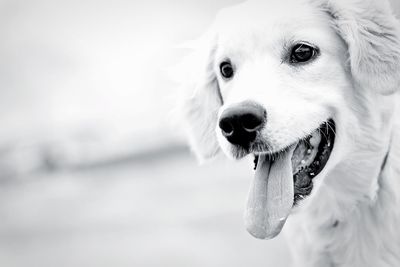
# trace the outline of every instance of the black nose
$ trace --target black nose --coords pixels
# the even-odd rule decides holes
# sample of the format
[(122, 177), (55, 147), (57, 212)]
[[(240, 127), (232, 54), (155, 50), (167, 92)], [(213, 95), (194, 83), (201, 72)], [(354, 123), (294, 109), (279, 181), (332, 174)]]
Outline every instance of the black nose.
[(266, 110), (261, 106), (256, 103), (252, 102), (243, 102), (235, 106), (227, 109), (221, 114), (219, 123), (222, 133), (227, 139), (231, 144), (239, 145), (244, 147), (248, 147), (251, 142), (255, 140), (257, 133), (257, 131), (263, 127), (266, 120)]

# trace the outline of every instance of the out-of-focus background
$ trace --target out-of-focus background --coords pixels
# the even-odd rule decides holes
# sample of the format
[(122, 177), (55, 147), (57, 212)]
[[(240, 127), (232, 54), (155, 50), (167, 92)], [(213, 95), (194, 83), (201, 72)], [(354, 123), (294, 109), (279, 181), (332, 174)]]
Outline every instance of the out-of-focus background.
[[(189, 152), (170, 112), (176, 102), (176, 85), (168, 79), (166, 70), (180, 61), (185, 51), (176, 47), (185, 41), (198, 37), (210, 24), (220, 8), (239, 2), (239, 0), (173, 0), (169, 1), (87, 0), (56, 1), (52, 0), (0, 0), (0, 120), (2, 126), (0, 132), (0, 266), (272, 266), (287, 266), (291, 260), (283, 237), (270, 241), (257, 241), (244, 231), (242, 216), (247, 191), (252, 174), (247, 162), (228, 162), (222, 157), (207, 165), (199, 167)], [(393, 0), (394, 8), (400, 11), (400, 1)]]

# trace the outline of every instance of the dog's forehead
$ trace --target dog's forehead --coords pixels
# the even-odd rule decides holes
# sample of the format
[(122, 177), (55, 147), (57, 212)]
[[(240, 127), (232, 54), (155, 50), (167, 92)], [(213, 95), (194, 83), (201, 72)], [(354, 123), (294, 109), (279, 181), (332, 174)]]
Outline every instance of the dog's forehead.
[[(232, 44), (236, 47), (241, 43), (245, 46), (247, 42), (254, 44), (267, 45), (266, 42), (270, 42), (273, 45), (284, 40), (297, 37), (301, 39), (301, 34), (307, 30), (311, 34), (321, 29), (327, 34), (326, 28), (330, 26), (327, 21), (328, 15), (319, 9), (313, 0), (271, 0), (267, 1), (255, 0), (251, 0), (235, 6), (224, 9), (218, 15), (216, 21), (216, 29), (219, 43), (227, 45)], [(253, 43), (254, 39), (262, 39), (256, 42)]]
[(319, 10), (317, 1), (313, 0), (251, 0), (223, 9), (217, 14), (217, 19), (221, 24), (225, 22), (233, 23), (236, 26), (244, 25), (249, 26), (253, 24), (260, 24), (286, 22), (290, 23), (290, 21), (305, 21), (315, 17)]

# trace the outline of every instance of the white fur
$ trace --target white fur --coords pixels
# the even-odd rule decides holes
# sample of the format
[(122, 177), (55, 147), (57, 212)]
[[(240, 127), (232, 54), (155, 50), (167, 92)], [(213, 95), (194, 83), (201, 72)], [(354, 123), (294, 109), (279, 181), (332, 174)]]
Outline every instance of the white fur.
[[(399, 119), (397, 105), (399, 98), (397, 92), (400, 85), (400, 39), (399, 24), (392, 14), (386, 1), (378, 0), (253, 0), (222, 11), (208, 33), (201, 39), (193, 55), (187, 59), (184, 87), (187, 93), (182, 105), (182, 111), (193, 149), (201, 160), (207, 159), (217, 154), (220, 149), (229, 157), (238, 158), (244, 155), (224, 139), (217, 126), (219, 114), (228, 107), (244, 100), (252, 100), (261, 104), (267, 109), (267, 123), (260, 138), (270, 149), (279, 150), (308, 134), (329, 118), (335, 119), (337, 133), (334, 149), (326, 167), (314, 180), (314, 190), (293, 212), (284, 228), (293, 252), (293, 265), (313, 267), (349, 266), (353, 267), (370, 266), (378, 267), (400, 266), (400, 206), (400, 124), (394, 123)], [(284, 61), (285, 49), (297, 41), (308, 41), (320, 48), (321, 54), (314, 62), (300, 67), (294, 67)], [(219, 76), (218, 64), (227, 56), (235, 63), (236, 72), (232, 80), (226, 82)]]

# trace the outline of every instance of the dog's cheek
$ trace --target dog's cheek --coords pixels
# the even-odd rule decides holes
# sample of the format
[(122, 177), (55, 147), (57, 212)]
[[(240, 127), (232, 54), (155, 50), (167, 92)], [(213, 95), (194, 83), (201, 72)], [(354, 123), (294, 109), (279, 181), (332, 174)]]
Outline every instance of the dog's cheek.
[(330, 114), (328, 106), (325, 106), (324, 103), (320, 103), (317, 98), (306, 100), (299, 98), (297, 99), (288, 100), (276, 105), (270, 105), (267, 111), (268, 115), (267, 124), (263, 132), (263, 136), (268, 140), (273, 147), (280, 148), (288, 145), (288, 144), (296, 142), (298, 138), (302, 138), (306, 136), (316, 129), (320, 127), (321, 124), (330, 118)]

